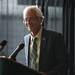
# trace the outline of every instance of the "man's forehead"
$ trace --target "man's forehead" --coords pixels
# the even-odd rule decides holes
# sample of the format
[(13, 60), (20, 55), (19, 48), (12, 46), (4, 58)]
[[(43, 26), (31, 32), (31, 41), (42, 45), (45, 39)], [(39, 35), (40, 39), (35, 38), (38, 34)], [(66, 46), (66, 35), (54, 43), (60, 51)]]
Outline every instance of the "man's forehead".
[(31, 10), (28, 10), (26, 14), (29, 14), (27, 15), (32, 14), (36, 16), (39, 14), (34, 10), (30, 9)]

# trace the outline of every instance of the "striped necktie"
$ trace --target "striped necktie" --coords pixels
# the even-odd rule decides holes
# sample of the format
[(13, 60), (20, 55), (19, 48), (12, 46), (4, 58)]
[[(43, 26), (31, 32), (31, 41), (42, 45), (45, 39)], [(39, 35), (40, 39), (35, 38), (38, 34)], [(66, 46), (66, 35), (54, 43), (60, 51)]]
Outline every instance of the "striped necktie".
[(34, 38), (32, 51), (30, 55), (30, 68), (35, 69), (33, 70), (37, 70), (37, 62), (36, 64), (37, 56), (38, 56), (37, 53), (37, 38)]

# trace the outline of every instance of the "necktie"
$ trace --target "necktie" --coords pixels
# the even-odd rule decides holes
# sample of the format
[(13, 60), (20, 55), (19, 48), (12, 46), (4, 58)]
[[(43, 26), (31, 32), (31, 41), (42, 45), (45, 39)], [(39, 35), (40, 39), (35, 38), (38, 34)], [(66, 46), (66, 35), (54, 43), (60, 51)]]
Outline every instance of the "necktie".
[(30, 68), (35, 69), (33, 70), (37, 70), (37, 62), (36, 64), (37, 56), (37, 38), (35, 38), (33, 42), (33, 46), (32, 51), (30, 57)]

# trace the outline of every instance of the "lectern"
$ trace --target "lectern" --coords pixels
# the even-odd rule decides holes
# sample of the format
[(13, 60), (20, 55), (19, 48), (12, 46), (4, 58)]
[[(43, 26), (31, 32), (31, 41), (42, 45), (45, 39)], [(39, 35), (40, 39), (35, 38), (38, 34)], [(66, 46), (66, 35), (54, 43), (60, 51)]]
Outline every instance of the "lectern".
[(31, 69), (30, 69), (27, 67), (19, 63), (5, 57), (0, 57), (0, 75), (41, 75), (41, 74)]

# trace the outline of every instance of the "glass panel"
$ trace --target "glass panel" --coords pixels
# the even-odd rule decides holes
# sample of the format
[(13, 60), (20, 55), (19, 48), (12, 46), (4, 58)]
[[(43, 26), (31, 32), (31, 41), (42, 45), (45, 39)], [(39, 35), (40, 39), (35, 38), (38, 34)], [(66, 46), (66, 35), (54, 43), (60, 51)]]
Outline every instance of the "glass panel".
[(54, 7), (50, 6), (52, 7), (48, 6), (48, 24), (47, 29), (55, 31), (62, 33), (62, 7)]
[[(25, 34), (26, 35), (28, 33), (23, 23), (22, 22), (22, 16), (23, 10), (25, 7), (26, 6), (30, 4), (36, 3), (32, 0), (0, 0), (0, 41), (5, 40), (5, 38), (8, 42), (6, 46), (3, 51), (0, 52), (0, 56), (1, 55), (9, 56), (14, 50), (17, 46), (17, 44), (18, 46), (20, 42), (23, 42), (23, 38)], [(23, 61), (24, 55), (23, 57), (24, 53), (23, 55), (24, 51), (24, 48), (17, 57), (17, 61), (18, 61), (22, 63), (24, 63), (24, 59)], [(25, 4), (22, 4), (23, 3)]]

